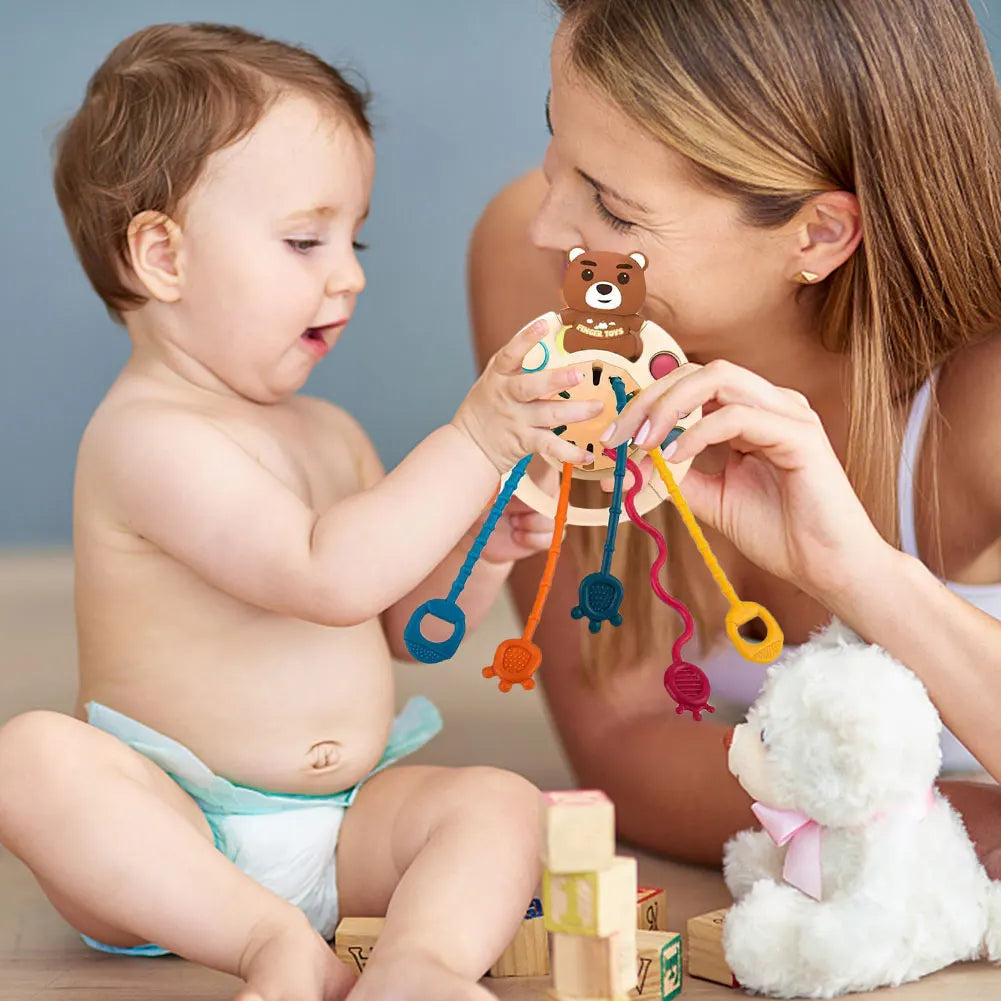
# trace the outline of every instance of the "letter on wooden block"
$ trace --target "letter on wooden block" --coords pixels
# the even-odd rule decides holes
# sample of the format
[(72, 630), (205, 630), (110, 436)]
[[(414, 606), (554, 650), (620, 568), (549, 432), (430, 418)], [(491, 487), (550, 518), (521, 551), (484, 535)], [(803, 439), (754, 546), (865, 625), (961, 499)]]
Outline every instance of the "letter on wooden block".
[(614, 807), (606, 795), (598, 790), (544, 792), (542, 844), (542, 860), (546, 869), (553, 873), (577, 873), (603, 870), (612, 864), (615, 850)]
[(558, 995), (574, 998), (623, 998), (636, 984), (636, 930), (631, 927), (607, 936), (582, 936), (554, 933), (552, 937), (552, 966), (554, 990)]
[(629, 857), (615, 857), (610, 867), (602, 871), (565, 874), (555, 874), (545, 870), (543, 877), (543, 905), (546, 927), (549, 931), (577, 935), (604, 936), (630, 928), (635, 928), (636, 887), (637, 871), (636, 860)]
[(731, 987), (741, 986), (726, 963), (722, 942), (722, 932), (727, 909), (724, 908), (691, 918), (687, 921), (687, 937), (688, 971), (691, 976), (713, 981)]
[(490, 970), (488, 975), (495, 977), (543, 976), (549, 975), (550, 969), (548, 939), (542, 914), (542, 904), (540, 898), (534, 898), (516, 935), (505, 951)]
[(662, 888), (639, 887), (637, 893), (637, 928), (641, 930), (656, 931), (668, 931), (667, 919), (666, 898), (665, 892)]
[(385, 919), (380, 917), (351, 917), (340, 920), (335, 933), (334, 947), (336, 955), (353, 970), (360, 974), (364, 969), (372, 949), (385, 923)]
[(682, 951), (680, 934), (660, 931), (648, 931), (638, 930), (637, 935), (638, 965), (636, 990), (630, 993), (629, 998), (644, 1001), (669, 1001), (680, 994), (682, 986)]

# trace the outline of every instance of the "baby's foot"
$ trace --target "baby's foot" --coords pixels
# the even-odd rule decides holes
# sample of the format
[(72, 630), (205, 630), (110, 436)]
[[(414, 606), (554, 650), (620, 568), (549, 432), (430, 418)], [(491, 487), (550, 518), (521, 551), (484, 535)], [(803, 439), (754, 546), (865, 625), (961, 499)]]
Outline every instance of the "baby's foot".
[(396, 951), (391, 954), (385, 952), (376, 959), (377, 948), (356, 985), (349, 995), (348, 1001), (460, 1001), (497, 1001), (497, 997), (478, 984), (461, 976), (447, 967), (438, 959), (425, 953)]
[(354, 974), (336, 956), (320, 935), (307, 926), (296, 925), (275, 930), (261, 936), (260, 940), (250, 944), (245, 952), (240, 972), (247, 984), (234, 1001), (343, 1001), (356, 981)]

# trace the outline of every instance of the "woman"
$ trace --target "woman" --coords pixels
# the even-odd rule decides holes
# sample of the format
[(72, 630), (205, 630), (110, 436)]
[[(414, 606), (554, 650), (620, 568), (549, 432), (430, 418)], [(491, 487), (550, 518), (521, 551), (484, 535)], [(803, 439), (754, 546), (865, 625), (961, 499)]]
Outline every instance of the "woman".
[[(562, 260), (570, 246), (643, 253), (648, 257), (646, 315), (673, 334), (692, 362), (649, 387), (624, 410), (606, 443), (641, 435), (647, 449), (664, 439), (678, 416), (702, 404), (705, 419), (678, 439), (675, 461), (695, 458), (682, 489), (740, 596), (767, 606), (784, 628), (787, 645), (801, 643), (833, 613), (918, 673), (953, 733), (943, 743), (947, 770), (1001, 772), (1001, 540), (1001, 379), (1001, 103), (989, 58), (967, 0), (913, 0), (905, 5), (856, 0), (558, 0), (564, 15), (553, 44), (548, 115), (552, 136), (541, 169), (512, 183), (486, 208), (471, 242), (470, 281), (477, 350), (484, 361), (528, 318), (559, 306)], [(618, 573), (626, 582), (625, 626), (593, 638), (568, 616), (580, 575), (593, 567), (601, 532), (572, 530), (537, 641), (547, 655), (542, 677), (552, 715), (581, 784), (604, 787), (614, 799), (622, 837), (684, 859), (717, 863), (726, 837), (753, 823), (747, 798), (727, 773), (718, 720), (678, 718), (660, 686), (674, 624), (649, 589), (650, 542), (635, 530)], [(726, 608), (668, 504), (652, 515), (672, 542), (668, 584), (695, 609), (703, 642), (700, 660), (722, 701), (741, 709), (755, 696), (763, 671), (717, 644)], [(1001, 837), (1001, 801), (994, 786), (951, 781), (947, 787), (991, 869)], [(524, 615), (537, 586), (541, 561), (531, 559), (514, 571), (515, 598)], [(512, 528), (539, 532), (539, 517), (512, 511)]]

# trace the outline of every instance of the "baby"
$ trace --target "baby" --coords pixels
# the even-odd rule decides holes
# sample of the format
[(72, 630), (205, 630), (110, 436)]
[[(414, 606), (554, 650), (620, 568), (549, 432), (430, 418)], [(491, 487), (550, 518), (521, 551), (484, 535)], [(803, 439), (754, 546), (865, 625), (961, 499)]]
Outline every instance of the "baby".
[[(121, 43), (92, 77), (82, 106), (61, 135), (56, 172), (58, 198), (82, 265), (105, 304), (127, 326), (133, 352), (82, 436), (75, 490), (75, 547), (80, 689), (76, 718), (43, 711), (15, 718), (0, 731), (0, 841), (30, 867), (54, 905), (94, 948), (149, 955), (172, 952), (244, 979), (240, 1001), (489, 998), (476, 981), (511, 939), (537, 881), (537, 791), (520, 777), (489, 768), (386, 767), (427, 741), (441, 724), (430, 702), (414, 699), (395, 721), (391, 654), (402, 654), (402, 627), (419, 602), (447, 591), (502, 473), (529, 451), (572, 463), (589, 458), (549, 429), (592, 417), (601, 405), (558, 398), (579, 376), (570, 368), (523, 374), (520, 361), (546, 328), (527, 327), (496, 355), (448, 425), (433, 432), (387, 475), (361, 428), (338, 407), (295, 394), (345, 330), (365, 280), (355, 252), (369, 204), (375, 158), (362, 96), (328, 65), (300, 49), (229, 27), (165, 25), (144, 29)], [(547, 545), (552, 522), (522, 513), (496, 534), (464, 593), (470, 625), (483, 616), (515, 560)], [(384, 915), (388, 920), (372, 958), (358, 983), (327, 946), (340, 915)]]

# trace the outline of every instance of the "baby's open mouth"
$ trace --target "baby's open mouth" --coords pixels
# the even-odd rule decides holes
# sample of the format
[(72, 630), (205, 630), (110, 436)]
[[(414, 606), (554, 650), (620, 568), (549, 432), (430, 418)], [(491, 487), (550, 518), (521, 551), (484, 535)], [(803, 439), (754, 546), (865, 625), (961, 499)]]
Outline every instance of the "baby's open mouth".
[(302, 336), (305, 339), (320, 342), (324, 342), (323, 330), (320, 328), (310, 327), (304, 332)]

